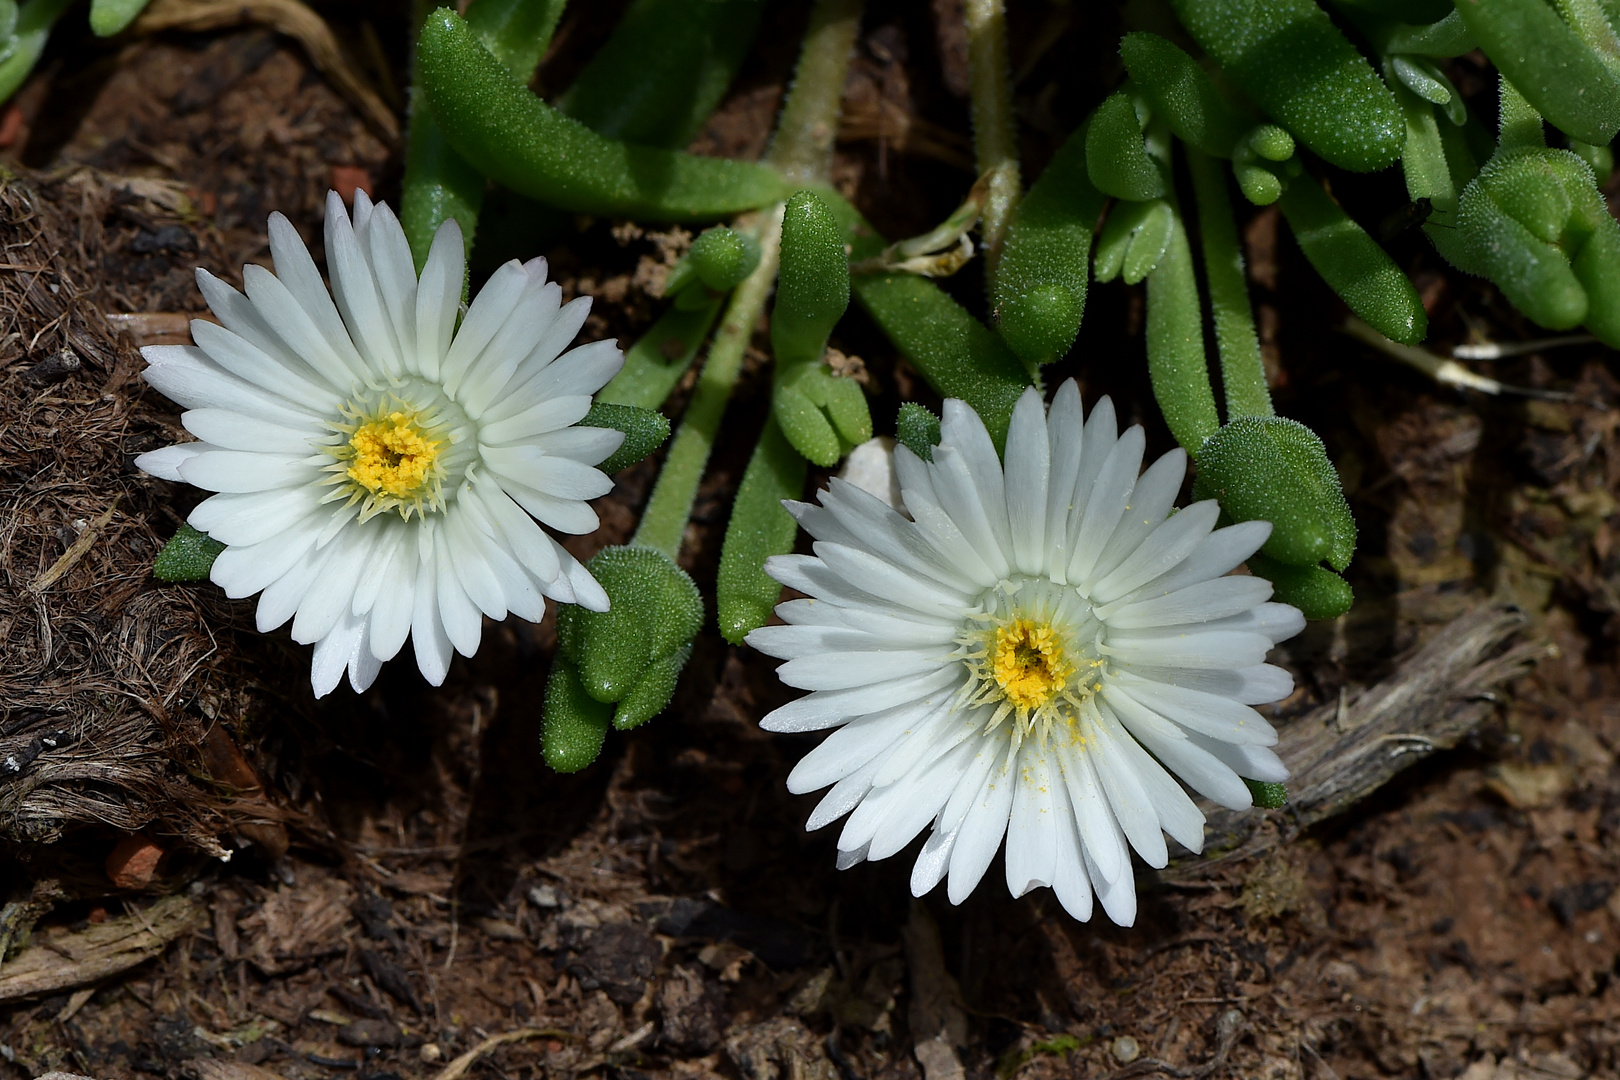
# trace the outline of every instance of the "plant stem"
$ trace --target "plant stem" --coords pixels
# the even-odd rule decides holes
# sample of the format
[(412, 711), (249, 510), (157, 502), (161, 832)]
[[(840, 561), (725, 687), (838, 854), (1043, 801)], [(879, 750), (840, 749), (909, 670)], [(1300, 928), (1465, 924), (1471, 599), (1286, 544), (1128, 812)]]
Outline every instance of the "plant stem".
[[(755, 235), (762, 251), (758, 266), (734, 291), (712, 343), (697, 384), (632, 543), (655, 548), (676, 559), (697, 490), (748, 345), (774, 283), (779, 261), (783, 203), (739, 220), (734, 227)], [(826, 181), (850, 57), (865, 0), (818, 0), (813, 9), (792, 88), (780, 114), (778, 128), (766, 159), (793, 182), (801, 185)]]
[(671, 445), (661, 472), (632, 543), (652, 547), (676, 559), (701, 477), (719, 430), (721, 420), (748, 345), (775, 278), (779, 254), (781, 209), (779, 205), (761, 224), (757, 234), (762, 253), (758, 266), (735, 290), (712, 343), (693, 396)]
[(965, 14), (971, 75), (971, 102), (977, 167), (981, 175), (989, 174), (989, 196), (980, 219), (987, 287), (993, 284), (1006, 232), (1022, 190), (1012, 109), (1005, 15), (1003, 0), (965, 0)]
[(1221, 163), (1188, 144), (1186, 153), (1197, 204), (1205, 271), (1221, 368), (1228, 422), (1240, 416), (1271, 416), (1274, 412), (1267, 385), (1246, 283), (1243, 259)]
[(824, 183), (829, 173), (832, 150), (838, 127), (848, 66), (864, 7), (864, 0), (818, 0), (812, 11), (791, 90), (779, 117), (777, 131), (765, 158), (796, 184)]

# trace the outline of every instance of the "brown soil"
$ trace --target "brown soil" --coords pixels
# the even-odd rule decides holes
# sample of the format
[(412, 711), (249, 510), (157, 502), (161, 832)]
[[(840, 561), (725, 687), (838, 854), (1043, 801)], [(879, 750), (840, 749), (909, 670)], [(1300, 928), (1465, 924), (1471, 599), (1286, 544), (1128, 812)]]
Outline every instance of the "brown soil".
[[(725, 1075), (770, 1080), (977, 1076), (1566, 1079), (1620, 1074), (1620, 670), (1614, 644), (1620, 605), (1620, 389), (1598, 352), (1578, 347), (1480, 366), (1508, 383), (1573, 393), (1573, 400), (1482, 399), (1441, 389), (1334, 334), (1335, 304), (1269, 211), (1247, 221), (1252, 286), (1281, 411), (1316, 426), (1339, 464), (1361, 529), (1352, 615), (1311, 628), (1284, 651), (1301, 687), (1276, 715), (1307, 724), (1401, 669), (1401, 658), (1492, 597), (1521, 605), (1540, 665), (1501, 694), (1459, 749), (1425, 756), (1386, 788), (1268, 854), (1159, 878), (1143, 870), (1138, 925), (1074, 924), (1045, 893), (1009, 901), (995, 871), (964, 905), (908, 898), (906, 856), (837, 873), (831, 833), (803, 833), (812, 800), (786, 794), (784, 775), (812, 741), (761, 734), (756, 720), (787, 697), (762, 657), (703, 634), (673, 707), (576, 777), (551, 774), (537, 754), (538, 706), (554, 638), (550, 623), (488, 626), (482, 650), (433, 690), (404, 661), (391, 664), (369, 694), (308, 701), (304, 650), (251, 633), (250, 605), (227, 603), (210, 585), (163, 586), (140, 574), (98, 575), (96, 546), (55, 595), (126, 618), (152, 608), (218, 635), (211, 677), (247, 697), (204, 705), (195, 685), (175, 709), (179, 745), (200, 747), (219, 708), (269, 792), (258, 817), (231, 808), (202, 749), (164, 775), (193, 794), (194, 819), (109, 817), (10, 847), (16, 896), (53, 877), (67, 893), (34, 936), (71, 962), (93, 927), (142, 918), (152, 892), (174, 893), (180, 938), (153, 960), (76, 992), (66, 986), (0, 1012), (0, 1076), (33, 1077), (55, 1067), (98, 1077), (430, 1076), (483, 1046), (465, 1072), (489, 1077)], [(72, 460), (75, 434), (133, 424), (77, 474), (81, 501), (41, 489), (23, 519), (9, 487), (5, 530), (28, 529), (32, 548), (7, 547), (7, 590), (25, 589), (121, 491), (120, 567), (149, 554), (189, 507), (186, 492), (120, 470), (176, 423), (169, 403), (141, 390), (130, 339), (92, 322), (91, 313), (198, 312), (193, 263), (233, 278), (242, 262), (265, 258), (263, 217), (277, 208), (318, 243), (320, 197), (338, 169), (362, 169), (380, 198), (397, 198), (400, 159), (290, 43), (252, 28), (103, 45), (76, 38), (73, 15), (20, 101), (26, 123), (11, 157), (48, 175), (26, 187), (91, 236), (92, 262), (67, 243), (56, 256), (84, 300), (85, 371), (48, 394), (33, 372), (62, 345), (10, 290), (8, 319), (33, 323), (0, 354), (8, 431), (48, 430), (39, 410), (64, 410), (57, 443), (4, 447), (6, 476)], [(891, 236), (917, 232), (946, 215), (968, 183), (963, 43), (937, 28), (935, 3), (873, 3), (852, 83), (837, 180)], [(1027, 157), (1035, 166), (1115, 78), (1116, 16), (1100, 5), (1014, 5), (1014, 56)], [(568, 287), (600, 296), (590, 333), (631, 339), (657, 312), (647, 289), (672, 238), (588, 222), (546, 252)], [(1096, 288), (1081, 344), (1060, 372), (1114, 398), (1167, 449), (1142, 373), (1140, 290)], [(806, 4), (774, 8), (765, 41), (696, 148), (713, 153), (758, 153), (787, 73)], [(1432, 304), (1437, 350), (1477, 329), (1499, 341), (1535, 334), (1489, 288), (1449, 271), (1413, 236), (1396, 248)], [(700, 586), (712, 586), (729, 499), (768, 390), (757, 370), (746, 376), (698, 506), (685, 557)], [(870, 371), (880, 425), (903, 395), (928, 393), (857, 314), (834, 343)], [(405, 28), (388, 5), (320, 6), (358, 56), (370, 22), (399, 85)], [(120, 833), (135, 826), (167, 853), (145, 891), (117, 891), (101, 874)], [(641, 464), (603, 502), (604, 531), (571, 545), (580, 556), (626, 537), (654, 472)], [(539, 83), (558, 86), (619, 5), (576, 5)], [(1366, 221), (1402, 205), (1398, 180), (1336, 177), (1335, 192)], [(167, 209), (117, 193), (130, 176), (169, 182), (190, 201)], [(947, 286), (973, 305), (980, 287), (972, 265)], [(245, 829), (274, 817), (291, 846)], [(21, 220), (15, 184), (4, 220)]]

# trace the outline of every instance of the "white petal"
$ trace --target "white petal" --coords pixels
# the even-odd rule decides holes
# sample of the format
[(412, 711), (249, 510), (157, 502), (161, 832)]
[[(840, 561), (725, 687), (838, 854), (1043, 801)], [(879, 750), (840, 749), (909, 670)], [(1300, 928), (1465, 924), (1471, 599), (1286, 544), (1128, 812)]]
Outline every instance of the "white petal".
[(1271, 783), (1280, 783), (1289, 779), (1290, 773), (1287, 767), (1275, 753), (1267, 747), (1254, 745), (1236, 745), (1194, 734), (1189, 740), (1220, 760), (1240, 776)]
[(914, 865), (909, 885), (913, 895), (919, 897), (925, 895), (938, 885), (947, 872), (958, 831), (943, 832), (936, 828), (924, 844)]
[(407, 534), (402, 538), (399, 548), (388, 563), (377, 590), (376, 598), (370, 609), (370, 647), (377, 660), (389, 660), (399, 652), (410, 632), (415, 604), (415, 589), (418, 578), (416, 546), (412, 535)]
[(952, 904), (959, 904), (967, 898), (982, 878), (1000, 845), (1008, 827), (1009, 814), (1018, 780), (1015, 756), (1010, 739), (1004, 741), (1004, 748), (962, 822), (952, 856), (947, 885), (947, 896)]
[(300, 603), (292, 628), (292, 639), (301, 644), (310, 644), (326, 638), (349, 612), (355, 589), (376, 545), (382, 530), (350, 528), (331, 545), (331, 550), (316, 587)]
[(391, 320), (386, 312), (369, 261), (341, 200), (335, 191), (328, 192), (325, 219), (326, 251), (334, 298), (352, 341), (371, 370), (396, 377), (404, 373), (401, 353)]
[(1026, 390), (1015, 407), (1007, 436), (1005, 490), (1014, 562), (1020, 571), (1027, 574), (1044, 573), (1047, 564), (1046, 525), (1048, 506), (1048, 483), (1051, 470), (1050, 447), (1045, 412), (1038, 392), (1032, 387)]
[(1092, 849), (1086, 846), (1083, 850), (1087, 870), (1095, 887), (1097, 899), (1110, 919), (1118, 925), (1128, 927), (1133, 925), (1137, 910), (1134, 877), (1127, 864), (1126, 872), (1112, 882), (1106, 880), (1097, 873), (1096, 864), (1092, 857)]
[(807, 732), (835, 727), (849, 719), (931, 696), (942, 702), (963, 678), (961, 671), (942, 666), (933, 671), (849, 690), (814, 692), (773, 710), (760, 723), (761, 729), (779, 733)]
[(925, 702), (910, 702), (897, 707), (861, 717), (838, 729), (800, 760), (787, 779), (787, 790), (794, 794), (804, 794), (835, 783), (890, 750), (895, 742), (903, 737), (914, 740), (913, 726), (930, 716), (935, 706)]
[[(951, 445), (943, 443), (935, 449), (934, 464), (929, 473), (941, 500), (939, 505), (978, 555), (998, 578), (1007, 576), (1011, 571), (1007, 548), (999, 537), (1006, 532), (1004, 521), (999, 531), (995, 526), (990, 507), (986, 506), (975, 477), (963, 455)], [(996, 514), (1005, 519), (1005, 501), (998, 489), (999, 503), (993, 507)]]
[(308, 485), (263, 492), (222, 494), (213, 495), (194, 508), (187, 520), (196, 529), (229, 546), (257, 544), (296, 529), (318, 527), (316, 522), (305, 522), (319, 511), (320, 489)]
[(1044, 570), (1061, 584), (1067, 582), (1068, 548), (1068, 523), (1075, 508), (1075, 487), (1082, 461), (1083, 418), (1078, 387), (1073, 379), (1067, 379), (1060, 385), (1054, 397), (1047, 421), (1050, 468), (1047, 516), (1044, 532), (1047, 549)]
[(199, 443), (185, 443), (165, 447), (138, 455), (133, 462), (136, 467), (149, 474), (161, 479), (178, 482), (184, 482), (179, 470), (180, 466), (195, 456), (208, 450), (208, 445)]
[(473, 300), (442, 362), (439, 377), (448, 393), (454, 396), (468, 368), (512, 315), (530, 284), (530, 279), (519, 262), (513, 260), (497, 268)]
[(1086, 501), (1073, 544), (1067, 579), (1071, 582), (1087, 586), (1109, 540), (1124, 514), (1138, 477), (1146, 437), (1139, 426), (1133, 426), (1117, 441), (1109, 452)]
[(1123, 700), (1115, 704), (1118, 717), (1133, 736), (1179, 778), (1196, 791), (1215, 802), (1231, 809), (1245, 809), (1252, 805), (1252, 796), (1248, 788), (1233, 770), (1188, 738), (1175, 739), (1163, 737), (1160, 731), (1144, 721), (1142, 712), (1123, 707)]
[[(593, 395), (617, 374), (625, 361), (614, 340), (604, 340), (586, 344), (571, 350), (518, 385), (508, 387), (501, 400), (490, 406), (482, 418), (488, 423), (507, 418), (539, 401), (568, 396)], [(524, 374), (520, 371), (514, 382)]]
[[(443, 360), (452, 343), (465, 272), (465, 247), (459, 225), (452, 216), (446, 219), (436, 232), (420, 277), (416, 294), (416, 362), (414, 370), (429, 380), (440, 380)], [(434, 670), (440, 672), (436, 682), (424, 665), (423, 673), (435, 686), (442, 682), (444, 673), (435, 665)], [(428, 662), (436, 664), (436, 652)], [(421, 661), (420, 644), (417, 657)]]
[(381, 297), (400, 349), (401, 364), (405, 371), (416, 371), (416, 304), (417, 280), (413, 258), (403, 230), (392, 210), (384, 203), (376, 206), (366, 231), (365, 245)]
[(537, 447), (528, 444), (511, 447), (486, 447), (482, 456), (487, 465), (500, 477), (558, 499), (583, 501), (607, 494), (612, 488), (612, 480), (598, 469), (569, 458), (550, 456)]
[[(1159, 595), (1226, 574), (1241, 564), (1263, 545), (1271, 533), (1271, 522), (1251, 521), (1215, 530), (1198, 542), (1192, 551), (1179, 565), (1167, 562), (1168, 572), (1142, 586), (1144, 595)], [(1134, 572), (1123, 566), (1110, 577), (1108, 599), (1112, 600), (1138, 586), (1112, 587), (1114, 581)], [(1165, 529), (1185, 515), (1199, 510), (1205, 503), (1199, 503), (1182, 510), (1160, 529)], [(1210, 519), (1219, 516), (1217, 507)], [(1148, 543), (1152, 543), (1157, 537), (1151, 537)]]
[(554, 284), (537, 283), (531, 275), (529, 284), (511, 315), (469, 368), (457, 395), (470, 416), (481, 417), (489, 405), (507, 385), (530, 351), (535, 340), (544, 338), (554, 322), (560, 305), (561, 289)]
[(180, 475), (186, 482), (209, 491), (228, 492), (254, 492), (314, 483), (322, 474), (304, 458), (289, 455), (222, 450), (208, 450), (190, 457), (179, 465)]
[(552, 494), (538, 491), (526, 485), (510, 480), (502, 480), (500, 486), (509, 497), (531, 515), (547, 525), (564, 533), (581, 535), (593, 532), (600, 526), (600, 520), (595, 510), (588, 503), (575, 499), (558, 497)]
[[(324, 342), (326, 351), (355, 379), (364, 379), (366, 367), (349, 334), (303, 240), (285, 216), (276, 211), (269, 216), (268, 241), (276, 268), (274, 275), (252, 263), (244, 267), (244, 281), (248, 293), (278, 336), (291, 345), (309, 362), (315, 359), (300, 344), (307, 331)], [(281, 308), (283, 295), (305, 314), (303, 319), (297, 318), (293, 311)], [(265, 306), (260, 294), (273, 298), (273, 310)], [(274, 282), (277, 288), (266, 288), (263, 278)], [(288, 336), (295, 329), (300, 341)], [(261, 278), (256, 292), (255, 278)]]
[(1082, 846), (1066, 783), (1057, 782), (1051, 785), (1055, 823), (1056, 856), (1052, 887), (1060, 903), (1071, 916), (1082, 922), (1089, 921), (1093, 908), (1093, 892), (1085, 864)]
[(462, 586), (451, 560), (451, 544), (441, 535), (435, 545), (437, 603), (440, 622), (446, 635), (459, 653), (468, 657), (475, 655), (481, 637), (482, 623), (481, 613)]
[(853, 810), (866, 796), (871, 789), (871, 776), (882, 763), (879, 759), (856, 771), (834, 785), (820, 801), (807, 820), (806, 832), (816, 831)]
[(311, 444), (322, 436), (308, 429), (300, 430), (246, 414), (222, 409), (192, 409), (182, 414), (182, 423), (188, 431), (202, 440), (224, 449), (307, 456), (319, 448)]
[(544, 399), (503, 421), (485, 423), (479, 433), (480, 442), (488, 446), (494, 446), (569, 427), (585, 417), (591, 406), (591, 398), (585, 394), (557, 398)]
[(1054, 811), (1052, 789), (1062, 783), (1054, 778), (1047, 755), (1027, 742), (1018, 761), (1019, 770), (1013, 784), (1015, 791), (1007, 833), (1005, 867), (1009, 891), (1016, 898), (1033, 888), (1051, 884), (1055, 876), (1058, 852), (1057, 823)]
[[(360, 655), (365, 634), (365, 622), (347, 614), (317, 643), (312, 656), (311, 680), (315, 698), (320, 698), (331, 692), (341, 679), (345, 671)], [(370, 679), (364, 680), (369, 686)]]
[(897, 783), (899, 790), (896, 804), (874, 832), (867, 856), (875, 860), (889, 857), (907, 846), (938, 814), (960, 783), (976, 748), (961, 743), (950, 754), (917, 771), (915, 775)]
[(1186, 453), (1179, 447), (1162, 456), (1147, 469), (1137, 481), (1126, 510), (1092, 572), (1095, 577), (1105, 576), (1132, 554), (1158, 525), (1171, 513), (1175, 499), (1186, 476)]
[(942, 444), (960, 456), (976, 487), (997, 547), (1010, 556), (1012, 552), (1011, 534), (1007, 521), (1007, 507), (1002, 463), (981, 419), (966, 403), (956, 399), (947, 399), (944, 403), (942, 418)]
[(612, 428), (577, 426), (532, 436), (530, 443), (553, 457), (572, 460), (590, 467), (596, 467), (620, 448), (625, 440), (625, 433)]
[(496, 621), (503, 620), (507, 613), (504, 590), (486, 558), (485, 552), (468, 526), (465, 513), (452, 512), (446, 515), (442, 533), (448, 561), (467, 596), (483, 614)]
[(882, 683), (890, 679), (923, 674), (937, 670), (943, 665), (938, 653), (907, 650), (889, 651), (861, 651), (807, 656), (785, 662), (777, 670), (778, 678), (786, 685), (805, 690), (839, 690)]
[(1198, 807), (1169, 773), (1121, 725), (1117, 716), (1105, 703), (1099, 702), (1098, 716), (1120, 752), (1131, 761), (1134, 771), (1158, 817), (1163, 831), (1195, 854), (1203, 848), (1205, 817)]
[[(196, 345), (219, 367), (275, 396), (277, 405), (299, 411), (335, 416), (343, 401), (329, 383), (305, 363), (295, 357), (278, 340), (269, 349), (222, 326), (201, 319), (191, 322), (191, 332)], [(165, 346), (147, 346), (149, 350)]]
[(1083, 847), (1091, 861), (1089, 876), (1095, 888), (1129, 874), (1129, 858), (1123, 834), (1108, 804), (1087, 746), (1057, 743), (1056, 752)]
[(1097, 742), (1092, 756), (1101, 785), (1114, 815), (1131, 846), (1150, 867), (1162, 868), (1168, 863), (1168, 853), (1156, 808), (1136, 775), (1132, 759), (1115, 743), (1094, 707), (1087, 709), (1086, 735)]
[(411, 625), (411, 636), (419, 669), (426, 680), (434, 686), (443, 685), (451, 658), (451, 642), (444, 628), (438, 609), (437, 561), (430, 555), (418, 560)]
[(1229, 743), (1269, 746), (1277, 744), (1277, 732), (1268, 721), (1252, 708), (1225, 697), (1143, 679), (1125, 674), (1111, 680), (1106, 695), (1111, 702), (1116, 694), (1125, 694), (1142, 705), (1189, 730)]
[(229, 547), (216, 558), (210, 570), (210, 580), (221, 587), (229, 598), (238, 599), (253, 595), (281, 577), (313, 550), (316, 536), (315, 529), (300, 528), (287, 530), (261, 543)]
[(1148, 598), (1139, 593), (1129, 602), (1097, 608), (1097, 615), (1112, 628), (1123, 630), (1203, 623), (1245, 611), (1266, 601), (1273, 591), (1271, 583), (1264, 578), (1233, 575), (1204, 581), (1170, 593), (1164, 593)]
[(221, 408), (258, 416), (295, 427), (308, 423), (311, 417), (308, 412), (225, 372), (215, 364), (199, 349), (181, 346), (156, 346), (147, 348), (143, 353), (149, 364), (142, 374), (143, 379), (166, 396), (187, 408)]
[(1271, 640), (1263, 634), (1243, 631), (1200, 630), (1164, 636), (1147, 636), (1144, 632), (1110, 633), (1100, 650), (1121, 666), (1128, 668), (1138, 665), (1194, 669), (1242, 668), (1262, 663), (1272, 646)]

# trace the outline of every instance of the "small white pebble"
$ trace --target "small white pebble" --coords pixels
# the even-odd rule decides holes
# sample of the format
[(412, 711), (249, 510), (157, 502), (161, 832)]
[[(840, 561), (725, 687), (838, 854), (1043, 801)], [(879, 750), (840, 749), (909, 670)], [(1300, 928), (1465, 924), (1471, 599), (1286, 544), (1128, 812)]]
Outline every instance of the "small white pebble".
[(426, 1063), (433, 1063), (439, 1061), (442, 1057), (442, 1050), (436, 1043), (428, 1042), (421, 1045), (418, 1051), (419, 1056), (422, 1061)]
[(1140, 1056), (1140, 1046), (1133, 1037), (1127, 1035), (1116, 1038), (1112, 1043), (1111, 1051), (1116, 1060), (1122, 1064), (1129, 1064)]

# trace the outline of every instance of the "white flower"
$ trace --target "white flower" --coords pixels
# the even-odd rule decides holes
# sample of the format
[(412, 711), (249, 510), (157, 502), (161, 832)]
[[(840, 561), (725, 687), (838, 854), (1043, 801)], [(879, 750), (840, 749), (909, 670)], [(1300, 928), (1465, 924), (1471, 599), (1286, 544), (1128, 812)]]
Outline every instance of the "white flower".
[(493, 274), (456, 327), (464, 272), (463, 238), (453, 220), (438, 229), (419, 281), (406, 238), (393, 212), (357, 191), (352, 222), (335, 192), (328, 196), (325, 228), (331, 295), (296, 230), (279, 212), (269, 219), (269, 241), (277, 272), (245, 265), (246, 297), (200, 268), (198, 283), (219, 324), (193, 321), (194, 347), (147, 347), (145, 380), (187, 409), (181, 422), (198, 440), (142, 454), (135, 463), (149, 474), (215, 491), (190, 514), (189, 524), (228, 546), (212, 566), (211, 578), (233, 598), (260, 593), (257, 626), (266, 633), (291, 620), (294, 641), (315, 644), (311, 679), (317, 697), (331, 691), (347, 669), (352, 686), (362, 691), (411, 636), (422, 675), (441, 684), (454, 650), (471, 657), (479, 644), (482, 617), (541, 619), (546, 597), (605, 611), (608, 597), (592, 576), (535, 522), (576, 535), (595, 530), (599, 518), (585, 500), (608, 493), (612, 482), (595, 467), (620, 445), (622, 432), (575, 425), (624, 360), (614, 341), (593, 342), (563, 353), (587, 316), (588, 297), (562, 305), (559, 287), (545, 282), (546, 260), (508, 263)]
[(1129, 848), (1154, 868), (1167, 865), (1166, 833), (1194, 852), (1202, 847), (1204, 816), (1171, 774), (1222, 806), (1252, 805), (1243, 777), (1280, 782), (1288, 772), (1272, 750), (1277, 733), (1252, 707), (1290, 693), (1292, 677), (1264, 661), (1272, 645), (1304, 626), (1297, 608), (1269, 602), (1271, 583), (1253, 576), (1226, 576), (1268, 539), (1270, 524), (1251, 521), (1215, 531), (1219, 507), (1210, 500), (1171, 513), (1187, 467), (1182, 450), (1169, 452), (1139, 476), (1145, 440), (1140, 426), (1118, 435), (1113, 405), (1104, 397), (1083, 424), (1079, 392), (1071, 380), (1058, 390), (1048, 418), (1033, 388), (1019, 401), (1010, 424), (1003, 467), (979, 417), (961, 401), (948, 400), (932, 464), (900, 447), (895, 458), (907, 517), (852, 485), (835, 481), (817, 505), (788, 504), (815, 542), (813, 556), (775, 557), (766, 568), (780, 582), (807, 595), (777, 608), (786, 624), (753, 631), (749, 644), (780, 659), (783, 682), (813, 692), (770, 713), (761, 726), (780, 733), (840, 728), (800, 761), (787, 782), (795, 794), (834, 785), (809, 818), (810, 830), (850, 813), (838, 842), (840, 868), (896, 854), (931, 823), (910, 883), (919, 897), (947, 878), (953, 904), (971, 894), (1006, 836), (1006, 878), (1014, 896), (1046, 884), (1076, 919), (1090, 919), (1094, 894), (1114, 922), (1131, 925), (1137, 910)]

